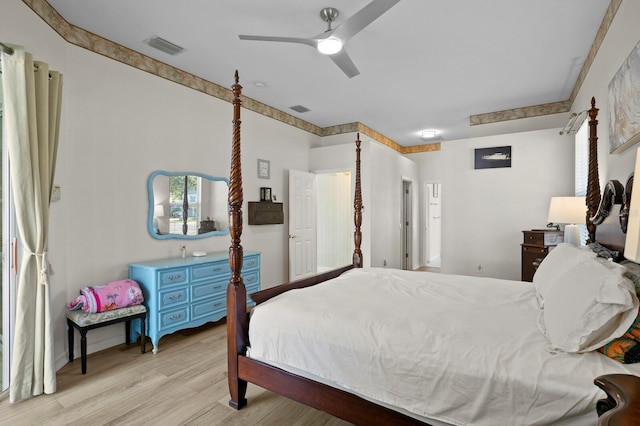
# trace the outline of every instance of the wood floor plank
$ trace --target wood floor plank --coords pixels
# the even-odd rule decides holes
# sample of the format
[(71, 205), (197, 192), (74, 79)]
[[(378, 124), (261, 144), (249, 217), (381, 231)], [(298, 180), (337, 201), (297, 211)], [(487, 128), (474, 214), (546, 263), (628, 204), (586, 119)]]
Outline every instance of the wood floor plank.
[(235, 410), (228, 406), (229, 397), (227, 385), (226, 326), (224, 321), (178, 332), (161, 338), (158, 354), (153, 355), (147, 342), (148, 353), (141, 354), (138, 344), (120, 345), (88, 356), (86, 375), (81, 375), (79, 358), (57, 371), (57, 392), (51, 395), (42, 395), (20, 403), (10, 404), (6, 392), (0, 395), (0, 425), (93, 425), (136, 425), (268, 426), (293, 425), (344, 426), (349, 424), (322, 412), (310, 408), (251, 384), (248, 388), (249, 405), (241, 410)]

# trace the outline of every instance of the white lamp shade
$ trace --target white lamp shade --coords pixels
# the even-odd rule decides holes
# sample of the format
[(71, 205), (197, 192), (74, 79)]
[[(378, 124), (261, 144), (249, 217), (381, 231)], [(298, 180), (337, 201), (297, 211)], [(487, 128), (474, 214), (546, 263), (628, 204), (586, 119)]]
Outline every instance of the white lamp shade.
[[(634, 262), (640, 262), (640, 190), (632, 192), (631, 201), (629, 209), (624, 255), (628, 259)], [(637, 151), (634, 176), (640, 176), (640, 151), (640, 147)]]
[(552, 197), (550, 204), (548, 218), (548, 222), (567, 224), (585, 224), (586, 220), (587, 208), (585, 202), (585, 197)]

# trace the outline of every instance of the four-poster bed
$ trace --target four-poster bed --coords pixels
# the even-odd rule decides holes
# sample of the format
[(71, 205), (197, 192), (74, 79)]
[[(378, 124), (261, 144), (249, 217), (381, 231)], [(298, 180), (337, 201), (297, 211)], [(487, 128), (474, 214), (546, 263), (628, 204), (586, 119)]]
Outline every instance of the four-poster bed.
[[(634, 371), (593, 351), (582, 354), (550, 354), (545, 350), (534, 351), (528, 344), (535, 339), (539, 348), (543, 339), (539, 330), (519, 333), (519, 323), (512, 327), (513, 336), (522, 335), (518, 344), (510, 341), (502, 349), (510, 355), (500, 363), (474, 344), (475, 329), (464, 330), (492, 311), (516, 311), (515, 316), (498, 325), (492, 321), (485, 324), (505, 340), (512, 322), (535, 322), (534, 314), (539, 311), (533, 286), (502, 280), (470, 278), (458, 285), (447, 274), (432, 274), (428, 282), (419, 282), (414, 274), (430, 274), (377, 268), (362, 269), (361, 237), (360, 140), (356, 140), (356, 185), (354, 201), (355, 245), (352, 264), (311, 278), (266, 289), (251, 296), (256, 305), (249, 321), (246, 304), (246, 292), (242, 278), (242, 184), (240, 154), (240, 128), (241, 88), (236, 71), (233, 89), (233, 139), (229, 199), (231, 245), (229, 251), (231, 276), (227, 291), (227, 334), (230, 405), (238, 410), (247, 404), (246, 389), (249, 382), (356, 424), (379, 425), (428, 424), (542, 424), (552, 422), (545, 414), (566, 397), (568, 424), (581, 424), (592, 415), (593, 395), (601, 397), (596, 387), (590, 384), (597, 377), (595, 383), (607, 393), (607, 399), (598, 401), (599, 425), (631, 425), (640, 417), (640, 377), (640, 363)], [(453, 371), (462, 370), (475, 358), (497, 366), (496, 374), (508, 387), (495, 389), (470, 375), (457, 382), (437, 364), (430, 365), (436, 379), (424, 379), (416, 374), (419, 362), (432, 363), (421, 355), (432, 350), (443, 336), (470, 340), (465, 354), (447, 353), (446, 342), (438, 359), (453, 363), (457, 357), (461, 363)], [(597, 109), (593, 100), (591, 114), (591, 150), (588, 207), (591, 216), (598, 208), (596, 141)], [(478, 317), (464, 317), (461, 323), (445, 320), (436, 323), (437, 318), (450, 310), (445, 300), (456, 306), (464, 296), (476, 304), (464, 305), (463, 311), (473, 311), (475, 307), (484, 309)], [(573, 359), (582, 360), (599, 373), (573, 382)], [(420, 292), (436, 301), (426, 308), (413, 302)], [(537, 386), (553, 389), (562, 381), (573, 383), (547, 395), (538, 391)], [(375, 386), (384, 381), (384, 389), (360, 388), (361, 375)], [(521, 384), (510, 376), (530, 376), (534, 373), (534, 385)], [(509, 415), (518, 410), (535, 412), (538, 407), (540, 412), (512, 420)], [(335, 363), (334, 352), (344, 352), (349, 346), (354, 352), (344, 353), (345, 363)], [(338, 336), (331, 334), (336, 329), (347, 329), (354, 334)], [(479, 390), (471, 399), (463, 392), (466, 387)], [(421, 318), (425, 311), (439, 310), (438, 316)], [(380, 298), (361, 299), (363, 293), (380, 294)], [(498, 410), (498, 417), (485, 417), (485, 411)], [(426, 401), (437, 406), (435, 410), (421, 407)], [(427, 398), (405, 394), (420, 393), (424, 386)], [(572, 412), (579, 405), (588, 414)], [(590, 397), (581, 397), (580, 392), (586, 387)], [(595, 227), (589, 227), (591, 238), (595, 239)], [(424, 344), (415, 350), (410, 341)], [(368, 331), (378, 340), (368, 342)], [(365, 315), (369, 311), (377, 312), (373, 319)], [(279, 328), (282, 332), (275, 336), (270, 330)], [(399, 333), (395, 321), (408, 335)], [(288, 352), (297, 354), (296, 358), (287, 359)], [(403, 305), (391, 305), (393, 300), (400, 300)], [(513, 359), (521, 359), (521, 364), (510, 364)], [(546, 367), (536, 370), (535, 361)], [(273, 353), (285, 357), (272, 360)], [(342, 380), (352, 375), (354, 382)], [(454, 395), (443, 393), (454, 388)], [(432, 336), (432, 329), (442, 332)], [(496, 292), (487, 294), (486, 287)]]

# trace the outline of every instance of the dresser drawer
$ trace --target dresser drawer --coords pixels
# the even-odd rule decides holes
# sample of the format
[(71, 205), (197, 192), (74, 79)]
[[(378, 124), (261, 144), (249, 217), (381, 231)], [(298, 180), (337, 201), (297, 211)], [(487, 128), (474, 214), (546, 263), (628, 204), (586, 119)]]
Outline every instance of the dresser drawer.
[(252, 257), (247, 257), (243, 258), (243, 263), (242, 272), (244, 273), (246, 269), (247, 271), (253, 269), (259, 269), (260, 265), (260, 258), (257, 256), (250, 256)]
[(172, 308), (178, 305), (183, 304), (188, 302), (188, 294), (187, 287), (184, 287), (161, 292), (160, 293), (160, 303), (159, 310), (163, 310), (168, 308)]
[(523, 253), (524, 253), (530, 256), (541, 255), (545, 256), (548, 252), (548, 248), (544, 247), (527, 246), (523, 245), (522, 248)]
[(159, 330), (175, 327), (189, 322), (189, 314), (188, 306), (185, 305), (180, 309), (173, 310), (159, 313)]
[(223, 317), (226, 313), (226, 295), (223, 296), (202, 301), (192, 304), (190, 308), (191, 310), (191, 320), (195, 320), (206, 317), (215, 317), (215, 321), (216, 320)]
[(220, 262), (213, 263), (194, 266), (191, 267), (191, 281), (193, 282), (201, 280), (209, 279), (213, 277), (218, 277), (222, 275), (230, 274), (230, 269), (228, 261)]
[(176, 268), (172, 269), (163, 270), (158, 272), (158, 278), (159, 288), (163, 288), (163, 287), (181, 284), (184, 284), (188, 282), (188, 275), (187, 268)]
[(523, 231), (523, 244), (528, 245), (532, 245), (542, 247), (547, 246), (556, 245), (563, 242), (564, 233), (560, 231), (544, 230), (546, 231)]
[(247, 288), (253, 284), (257, 284), (259, 283), (260, 275), (260, 271), (258, 270), (259, 271), (243, 272), (243, 281), (245, 285)]
[(219, 281), (208, 282), (199, 284), (195, 284), (191, 286), (191, 301), (194, 302), (205, 298), (209, 298), (215, 296), (226, 297), (226, 289), (228, 281)]

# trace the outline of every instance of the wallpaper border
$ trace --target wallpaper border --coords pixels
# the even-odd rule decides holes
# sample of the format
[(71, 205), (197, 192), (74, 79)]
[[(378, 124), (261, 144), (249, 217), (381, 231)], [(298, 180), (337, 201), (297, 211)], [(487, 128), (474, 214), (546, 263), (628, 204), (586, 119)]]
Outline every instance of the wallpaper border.
[[(231, 103), (233, 96), (231, 90), (217, 84), (201, 78), (130, 49), (69, 23), (45, 0), (21, 0), (30, 8), (65, 40), (70, 43), (130, 66)], [(409, 146), (404, 147), (389, 138), (361, 123), (349, 123), (322, 128), (299, 118), (248, 97), (242, 96), (243, 106), (247, 109), (319, 136), (327, 136), (357, 131), (403, 154), (440, 151), (440, 143)], [(569, 100), (539, 105), (474, 115), (469, 117), (470, 125), (486, 124), (522, 118), (553, 114), (569, 111), (572, 103), (590, 67), (622, 0), (612, 0), (602, 22)]]

